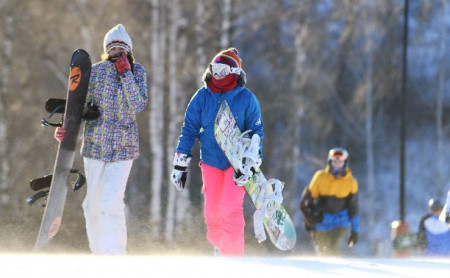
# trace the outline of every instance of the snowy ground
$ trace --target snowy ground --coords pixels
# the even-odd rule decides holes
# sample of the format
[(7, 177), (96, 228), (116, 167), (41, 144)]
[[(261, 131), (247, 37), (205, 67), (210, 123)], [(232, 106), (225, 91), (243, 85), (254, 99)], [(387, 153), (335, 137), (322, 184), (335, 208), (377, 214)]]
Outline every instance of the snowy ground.
[(421, 277), (448, 277), (450, 270), (450, 259), (431, 259), (425, 258), (403, 259), (343, 258), (291, 257), (256, 257), (234, 258), (205, 257), (187, 256), (138, 256), (116, 257), (101, 257), (89, 255), (56, 255), (0, 254), (0, 276), (4, 278), (15, 277), (31, 277), (35, 278), (44, 277), (48, 278), (57, 277), (71, 278), (90, 277), (152, 277), (208, 277), (216, 278), (223, 277), (230, 278), (251, 277), (255, 278), (270, 277), (300, 277), (305, 278), (318, 277), (322, 278), (331, 277), (361, 277), (365, 278), (376, 277), (406, 277), (410, 278)]

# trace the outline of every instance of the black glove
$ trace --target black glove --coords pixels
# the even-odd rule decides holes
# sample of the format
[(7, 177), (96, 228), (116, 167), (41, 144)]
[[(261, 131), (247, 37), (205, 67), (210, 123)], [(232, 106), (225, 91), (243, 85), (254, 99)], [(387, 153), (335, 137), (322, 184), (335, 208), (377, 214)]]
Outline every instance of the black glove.
[(314, 230), (314, 228), (310, 226), (312, 225), (308, 224), (310, 223), (304, 222), (304, 227), (306, 231), (310, 232)]
[(357, 243), (358, 239), (358, 233), (353, 231), (352, 230), (348, 240), (348, 246), (351, 247), (352, 247)]
[(96, 119), (100, 116), (100, 112), (98, 107), (95, 103), (91, 102), (88, 102), (83, 112), (82, 118), (87, 121)]
[(446, 218), (445, 216), (445, 221), (446, 223), (450, 223), (450, 213), (447, 213)]

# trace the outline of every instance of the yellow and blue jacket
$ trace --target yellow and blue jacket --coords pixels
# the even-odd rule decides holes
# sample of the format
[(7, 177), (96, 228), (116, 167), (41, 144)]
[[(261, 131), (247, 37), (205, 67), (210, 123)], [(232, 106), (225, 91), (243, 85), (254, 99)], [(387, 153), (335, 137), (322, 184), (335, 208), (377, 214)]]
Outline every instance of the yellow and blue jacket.
[(325, 169), (317, 171), (313, 177), (307, 189), (313, 199), (318, 201), (319, 209), (323, 212), (322, 221), (314, 226), (314, 230), (327, 231), (339, 227), (347, 227), (350, 223), (352, 231), (359, 233), (359, 221), (358, 188), (358, 184), (356, 180), (353, 176), (350, 168), (347, 168), (345, 176), (336, 177), (330, 173), (330, 166), (327, 166)]

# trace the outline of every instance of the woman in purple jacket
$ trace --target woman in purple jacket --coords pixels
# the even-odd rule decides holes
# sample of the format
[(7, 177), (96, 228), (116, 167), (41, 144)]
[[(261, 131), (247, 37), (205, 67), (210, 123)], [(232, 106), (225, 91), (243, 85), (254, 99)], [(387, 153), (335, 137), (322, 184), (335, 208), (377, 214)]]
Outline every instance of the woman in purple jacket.
[[(89, 87), (86, 99), (89, 108), (95, 108), (98, 117), (85, 120), (81, 153), (83, 157), (87, 182), (87, 193), (83, 206), (90, 249), (94, 254), (103, 255), (126, 255), (127, 236), (124, 197), (127, 182), (133, 162), (139, 155), (139, 138), (136, 118), (136, 114), (144, 109), (148, 101), (145, 68), (134, 60), (132, 53), (132, 42), (123, 25), (119, 24), (107, 32), (104, 38), (104, 53), (101, 61), (93, 65), (91, 73)], [(58, 128), (55, 133), (55, 137), (59, 142), (64, 139), (65, 129)]]

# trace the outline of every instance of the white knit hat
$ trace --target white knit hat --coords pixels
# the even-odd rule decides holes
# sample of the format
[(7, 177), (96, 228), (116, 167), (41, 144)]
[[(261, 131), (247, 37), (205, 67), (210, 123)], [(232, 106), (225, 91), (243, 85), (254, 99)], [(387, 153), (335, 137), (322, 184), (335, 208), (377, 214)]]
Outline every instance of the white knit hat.
[(119, 47), (122, 48), (128, 52), (131, 52), (133, 47), (132, 42), (130, 37), (126, 31), (124, 26), (122, 24), (118, 24), (118, 25), (109, 30), (106, 34), (104, 38), (104, 42), (103, 46), (105, 53), (108, 53), (111, 49), (115, 47)]

